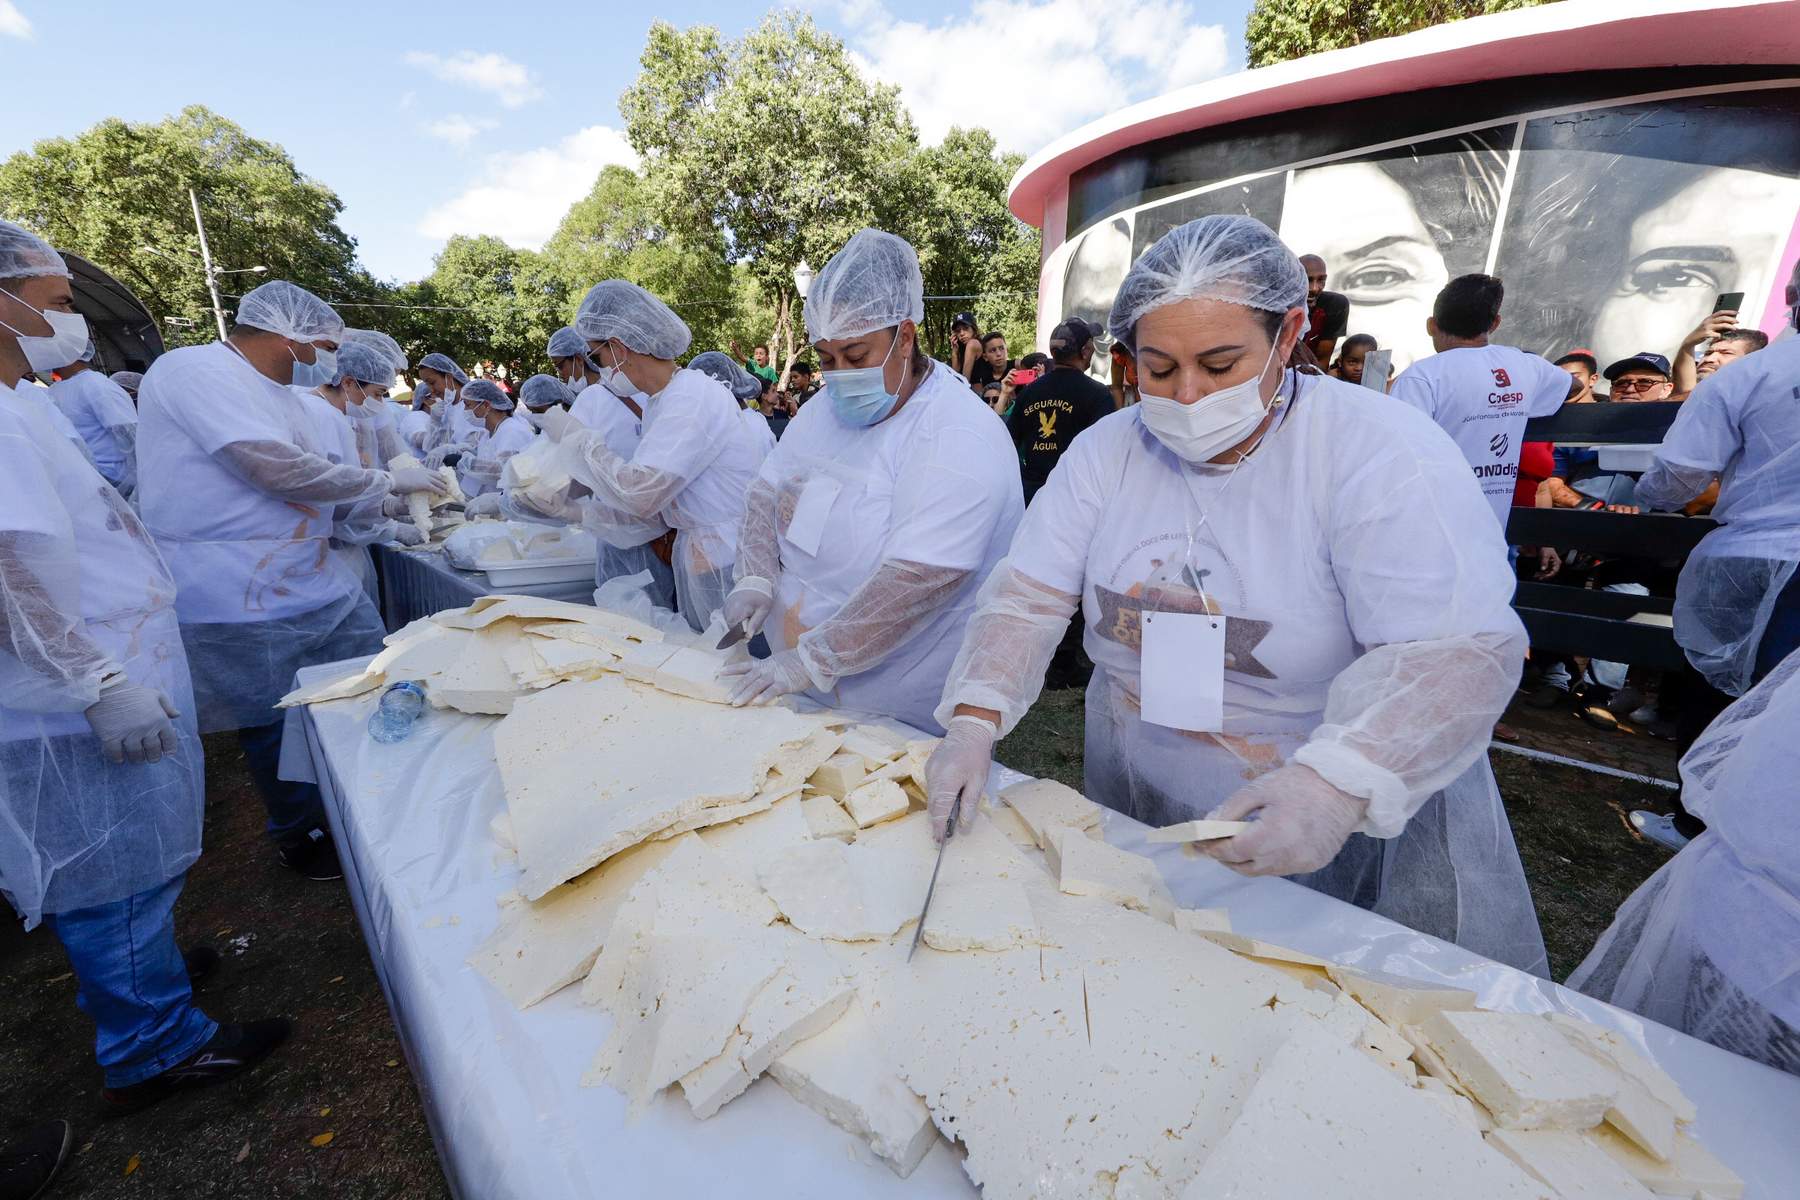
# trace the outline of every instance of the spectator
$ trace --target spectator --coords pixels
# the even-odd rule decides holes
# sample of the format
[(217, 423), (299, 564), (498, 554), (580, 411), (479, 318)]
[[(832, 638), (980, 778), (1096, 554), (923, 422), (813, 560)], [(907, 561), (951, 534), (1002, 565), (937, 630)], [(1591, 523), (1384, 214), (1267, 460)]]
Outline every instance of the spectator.
[(113, 382), (121, 387), (131, 398), (135, 405), (138, 388), (143, 378), (142, 373), (133, 371), (119, 371), (113, 373), (110, 377)]
[(1109, 350), (1111, 383), (1110, 390), (1115, 408), (1121, 409), (1138, 403), (1136, 365), (1121, 343), (1114, 342)]
[(1570, 397), (1566, 403), (1587, 403), (1609, 400), (1608, 396), (1596, 393), (1595, 386), (1600, 377), (1597, 359), (1591, 350), (1580, 348), (1569, 352), (1555, 361), (1555, 365), (1567, 371), (1580, 385), (1580, 391)]
[(778, 393), (775, 381), (757, 376), (757, 380), (760, 384), (759, 395), (752, 401), (747, 401), (748, 407), (767, 414), (772, 408), (776, 397)]
[(803, 360), (794, 364), (789, 373), (789, 380), (787, 392), (795, 409), (804, 404), (816, 394), (818, 387), (813, 368), (810, 362)]
[(966, 379), (971, 379), (982, 352), (981, 342), (974, 314), (970, 312), (962, 312), (953, 316), (951, 324), (951, 366)]
[(1328, 277), (1326, 262), (1318, 255), (1309, 254), (1299, 257), (1306, 274), (1309, 323), (1304, 339), (1318, 363), (1330, 363), (1337, 340), (1344, 336), (1347, 328), (1349, 301), (1345, 295), (1325, 290)]
[(1004, 420), (1009, 416), (1014, 404), (1014, 394), (1011, 388), (997, 382), (988, 384), (981, 392), (983, 401)]
[(1363, 367), (1368, 352), (1378, 349), (1376, 340), (1372, 335), (1358, 334), (1346, 338), (1330, 373), (1344, 382), (1361, 385), (1363, 379)]
[(1114, 410), (1109, 390), (1086, 373), (1094, 353), (1094, 336), (1100, 331), (1079, 318), (1068, 318), (1054, 329), (1050, 339), (1052, 370), (1020, 389), (1007, 424), (1022, 457), (1024, 493), (1027, 504), (1047, 480), (1051, 471), (1076, 436)]
[(745, 358), (738, 342), (734, 339), (731, 343), (731, 355), (755, 376), (771, 383), (778, 381), (778, 373), (772, 365), (769, 351), (766, 345), (759, 344), (754, 346), (750, 358)]
[(1504, 530), (1512, 500), (1526, 420), (1553, 413), (1580, 388), (1576, 381), (1543, 359), (1512, 347), (1489, 344), (1489, 335), (1499, 326), (1504, 287), (1499, 278), (1473, 273), (1451, 280), (1437, 295), (1427, 326), (1437, 353), (1412, 364), (1393, 384), (1391, 395), (1429, 415), (1456, 441)]
[(1005, 333), (995, 330), (981, 337), (981, 358), (975, 365), (969, 378), (972, 385), (979, 393), (990, 384), (995, 384), (1004, 380), (1014, 365), (1008, 357)]
[(1733, 328), (1722, 333), (1712, 339), (1705, 354), (1696, 363), (1685, 353), (1679, 355), (1673, 366), (1674, 393), (1671, 399), (1686, 400), (1700, 380), (1704, 380), (1725, 365), (1766, 348), (1769, 344), (1769, 337), (1760, 330)]

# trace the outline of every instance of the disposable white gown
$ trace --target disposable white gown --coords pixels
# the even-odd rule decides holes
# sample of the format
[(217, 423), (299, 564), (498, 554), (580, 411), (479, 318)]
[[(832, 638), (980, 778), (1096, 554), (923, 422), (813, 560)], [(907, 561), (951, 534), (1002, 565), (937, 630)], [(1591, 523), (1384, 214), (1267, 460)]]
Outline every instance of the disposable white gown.
[(732, 585), (737, 535), (744, 515), (746, 494), (758, 466), (758, 456), (735, 399), (722, 385), (698, 371), (677, 370), (669, 384), (646, 404), (642, 438), (630, 460), (615, 454), (596, 432), (570, 432), (582, 441), (572, 471), (604, 510), (642, 521), (658, 519), (676, 532), (673, 569), (679, 609), (696, 631), (705, 628)]
[(431, 436), (434, 429), (433, 413), (420, 409), (410, 409), (398, 419), (398, 430), (408, 452), (422, 460), (431, 448)]
[[(383, 497), (377, 497), (352, 505), (339, 506), (334, 510), (331, 543), (332, 549), (359, 580), (365, 593), (379, 604), (379, 585), (373, 560), (368, 547), (374, 543), (394, 540), (397, 522), (387, 517), (381, 507)], [(360, 450), (352, 419), (316, 391), (296, 388), (312, 427), (314, 441), (304, 447), (337, 464), (359, 465)]]
[(140, 508), (178, 586), (177, 609), (193, 675), (202, 732), (261, 725), (273, 721), (272, 703), (288, 690), (297, 667), (373, 652), (384, 633), (379, 616), (354, 574), (329, 545), (338, 509), (382, 498), (392, 483), (388, 473), (337, 463), (304, 448), (310, 427), (303, 405), (290, 389), (270, 382), (224, 343), (170, 351), (155, 362), (140, 388)]
[[(826, 704), (886, 714), (934, 733), (942, 731), (933, 715), (983, 582), (1004, 556), (1024, 512), (1017, 453), (1003, 423), (985, 406), (970, 404), (966, 385), (937, 364), (897, 414), (869, 428), (847, 426), (827, 402), (804, 407), (764, 463), (750, 496), (740, 543), (739, 578), (756, 576), (776, 583), (775, 603), (765, 630), (772, 650), (798, 649), (816, 685), (808, 694)], [(806, 546), (789, 539), (795, 510), (814, 488), (807, 506), (830, 505), (823, 526), (802, 533)]]
[(1648, 508), (1677, 509), (1703, 491), (1716, 476), (1722, 483), (1712, 516), (1721, 526), (1706, 535), (1688, 558), (1678, 581), (1674, 609), (1675, 634), (1691, 663), (1720, 691), (1740, 696), (1751, 687), (1758, 649), (1776, 600), (1794, 576), (1800, 557), (1800, 402), (1795, 399), (1795, 382), (1800, 379), (1800, 339), (1790, 339), (1733, 363), (1703, 381), (1686, 402), (1635, 490), (1637, 501)]
[[(673, 568), (656, 553), (655, 543), (669, 531), (659, 516), (643, 518), (609, 507), (590, 496), (580, 502), (581, 524), (595, 536), (597, 545), (596, 589), (611, 580), (649, 571), (652, 580), (646, 590), (656, 604), (672, 610), (676, 607)], [(597, 431), (609, 450), (628, 461), (635, 453), (643, 434), (642, 411), (649, 398), (641, 395), (634, 399), (638, 412), (603, 386), (589, 386), (579, 394), (570, 410), (571, 418)]]
[(1611, 926), (1569, 979), (1569, 986), (1737, 1053), (1800, 1075), (1800, 822), (1792, 781), (1800, 775), (1800, 655), (1789, 655), (1764, 680), (1717, 718), (1680, 762), (1683, 805), (1706, 822), (1707, 829), (1636, 890), (1621, 907)]
[(121, 387), (99, 371), (89, 368), (50, 386), (50, 397), (84, 442), (96, 469), (125, 496), (129, 497), (135, 488), (137, 413), (130, 396)]
[(536, 436), (536, 428), (515, 412), (509, 416), (490, 432), (484, 432), (471, 451), (463, 456), (457, 467), (460, 485), (465, 495), (471, 498), (498, 490), (501, 471), (506, 460), (531, 445)]
[(746, 407), (741, 410), (742, 419), (761, 458), (766, 458), (774, 449), (777, 441), (766, 417), (760, 411)]
[[(44, 914), (111, 902), (159, 885), (186, 870), (200, 854), (204, 773), (188, 670), (175, 615), (175, 585), (139, 517), (45, 418), (39, 402), (0, 386), (0, 568), (0, 827), (0, 887), (30, 928)], [(120, 670), (134, 683), (164, 691), (178, 710), (179, 751), (155, 764), (111, 764), (82, 714), (98, 699), (103, 679)]]
[(68, 417), (54, 401), (48, 388), (22, 383), (16, 391), (22, 402), (32, 405), (54, 430), (71, 443), (90, 466), (94, 465), (93, 455), (85, 440)]
[(391, 459), (407, 451), (387, 401), (370, 399), (358, 404), (349, 404), (344, 413), (352, 428), (360, 465), (367, 469), (382, 470)]
[[(958, 702), (998, 710), (1008, 732), (1038, 695), (1044, 671), (1079, 597), (1086, 620), (1084, 646), (1097, 667), (1087, 693), (1085, 782), (1090, 796), (1152, 826), (1202, 817), (1249, 780), (1291, 761), (1307, 765), (1341, 790), (1369, 799), (1368, 817), (1332, 863), (1298, 881), (1503, 962), (1543, 974), (1548, 964), (1517, 850), (1483, 749), (1518, 680), (1526, 638), (1508, 603), (1512, 588), (1501, 534), (1453, 443), (1429, 419), (1397, 402), (1325, 377), (1298, 377), (1298, 391), (1256, 452), (1238, 468), (1185, 465), (1148, 433), (1136, 408), (1109, 415), (1074, 441), (1027, 512), (1009, 555), (985, 585), (937, 715), (945, 722)], [(1149, 723), (1141, 718), (1140, 625), (1144, 611), (1224, 614), (1223, 725), (1219, 733), (1189, 733)]]

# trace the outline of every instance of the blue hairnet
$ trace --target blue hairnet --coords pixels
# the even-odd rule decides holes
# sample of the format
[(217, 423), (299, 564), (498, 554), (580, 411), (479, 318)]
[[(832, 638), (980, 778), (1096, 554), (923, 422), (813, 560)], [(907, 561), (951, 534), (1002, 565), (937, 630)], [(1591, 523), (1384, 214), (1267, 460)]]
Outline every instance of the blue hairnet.
[(720, 382), (740, 401), (754, 400), (760, 396), (762, 389), (762, 382), (729, 356), (719, 351), (707, 351), (697, 356), (688, 363), (688, 367), (701, 372)]
[(142, 373), (131, 371), (119, 371), (112, 374), (109, 378), (116, 384), (135, 397), (143, 378)]
[(65, 261), (46, 241), (13, 222), (0, 220), (0, 279), (31, 278), (50, 276), (71, 277)]
[(1307, 280), (1296, 256), (1267, 225), (1251, 217), (1214, 215), (1199, 218), (1170, 230), (1135, 261), (1118, 289), (1107, 326), (1114, 337), (1135, 355), (1135, 330), (1144, 313), (1187, 299), (1212, 299), (1266, 311), (1285, 312), (1306, 302)]
[(468, 378), (459, 366), (449, 356), (434, 352), (424, 356), (419, 363), (420, 369), (430, 369), (452, 376), (459, 384), (468, 383)]
[(909, 319), (917, 323), (923, 320), (923, 279), (917, 253), (905, 239), (877, 229), (866, 228), (857, 232), (827, 263), (812, 284), (804, 305), (808, 337), (810, 342), (845, 339), (896, 326)]
[(520, 399), (528, 408), (543, 409), (559, 404), (569, 407), (573, 402), (573, 395), (564, 383), (557, 377), (545, 374), (535, 374), (524, 381), (519, 390)]
[(346, 341), (360, 343), (371, 347), (381, 352), (390, 362), (395, 373), (407, 370), (409, 364), (406, 354), (392, 337), (379, 331), (347, 327), (343, 334)]
[(573, 327), (565, 326), (551, 335), (547, 347), (547, 356), (553, 360), (579, 356), (585, 357), (588, 352), (587, 342)]
[(337, 357), (339, 380), (349, 378), (364, 384), (383, 386), (392, 386), (395, 372), (387, 355), (369, 344), (353, 341), (341, 342)]
[(258, 286), (240, 298), (235, 319), (237, 325), (277, 334), (298, 342), (342, 341), (345, 326), (338, 313), (312, 293), (288, 281), (276, 280)]
[(617, 339), (632, 351), (656, 358), (674, 360), (691, 346), (692, 336), (688, 326), (662, 301), (637, 285), (617, 278), (596, 284), (582, 300), (573, 324), (577, 333), (589, 342)]
[(465, 405), (471, 406), (477, 403), (485, 403), (498, 411), (511, 411), (514, 407), (514, 401), (493, 381), (486, 379), (475, 379), (462, 387), (461, 398)]

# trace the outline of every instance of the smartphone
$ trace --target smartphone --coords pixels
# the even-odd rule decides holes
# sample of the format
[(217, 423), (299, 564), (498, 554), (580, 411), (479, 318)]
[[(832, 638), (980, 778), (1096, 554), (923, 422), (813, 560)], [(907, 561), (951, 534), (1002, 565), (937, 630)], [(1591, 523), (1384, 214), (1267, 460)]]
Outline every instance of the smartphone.
[(1040, 375), (1040, 368), (1018, 368), (1013, 373), (1012, 381), (1015, 388), (1022, 388), (1036, 381)]
[(1736, 312), (1741, 310), (1745, 295), (1743, 292), (1719, 293), (1712, 312), (1732, 311)]

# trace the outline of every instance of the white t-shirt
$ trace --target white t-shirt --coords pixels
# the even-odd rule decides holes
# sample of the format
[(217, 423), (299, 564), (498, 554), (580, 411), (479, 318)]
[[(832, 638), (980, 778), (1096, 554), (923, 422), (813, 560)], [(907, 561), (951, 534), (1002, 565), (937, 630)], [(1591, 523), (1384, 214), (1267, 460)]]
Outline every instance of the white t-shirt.
[(423, 455), (433, 427), (433, 417), (431, 412), (423, 409), (410, 409), (401, 415), (398, 422), (399, 433), (406, 444), (408, 451), (415, 456)]
[(629, 459), (635, 451), (643, 433), (642, 411), (648, 399), (640, 395), (633, 400), (639, 406), (639, 413), (634, 413), (625, 403), (603, 386), (590, 384), (575, 400), (570, 410), (571, 417), (584, 426), (599, 431), (603, 441), (611, 452)]
[[(507, 416), (492, 432), (485, 432), (459, 467), (460, 484), (466, 496), (472, 498), (498, 489), (498, 464), (530, 446), (536, 436), (536, 428), (516, 413)], [(482, 463), (492, 474), (473, 474), (468, 468), (476, 463)]]
[(667, 526), (682, 535), (688, 570), (698, 573), (728, 569), (735, 560), (738, 530), (744, 515), (747, 490), (759, 466), (759, 456), (734, 397), (725, 387), (703, 373), (683, 368), (675, 372), (667, 386), (645, 404), (642, 438), (631, 456), (631, 464), (674, 475), (686, 481), (658, 515)]
[(335, 463), (358, 465), (358, 453), (353, 428), (349, 418), (315, 390), (297, 387), (291, 387), (299, 398), (305, 415), (312, 440), (305, 443), (303, 448), (322, 455)]
[[(847, 708), (884, 713), (929, 731), (939, 728), (933, 715), (982, 583), (1005, 554), (1024, 511), (1018, 456), (1002, 421), (986, 406), (970, 403), (966, 384), (939, 363), (896, 415), (867, 429), (845, 425), (829, 402), (804, 405), (761, 466), (760, 477), (775, 486), (781, 567), (774, 609), (764, 631), (775, 649), (791, 649), (801, 634), (825, 622), (888, 560), (968, 570), (968, 577), (925, 624), (873, 669), (839, 679), (831, 697), (814, 697)], [(787, 539), (796, 504), (814, 487), (836, 488), (822, 530), (810, 552)]]
[(1512, 505), (1525, 426), (1529, 418), (1555, 414), (1567, 398), (1572, 381), (1567, 372), (1544, 359), (1510, 346), (1458, 347), (1414, 362), (1392, 385), (1391, 396), (1425, 413), (1449, 434), (1465, 456), (1503, 531)]
[(102, 373), (90, 368), (52, 385), (49, 390), (51, 399), (86, 445), (96, 467), (111, 483), (118, 484), (124, 476), (128, 452), (113, 431), (120, 429), (136, 430), (137, 412), (128, 393)]

